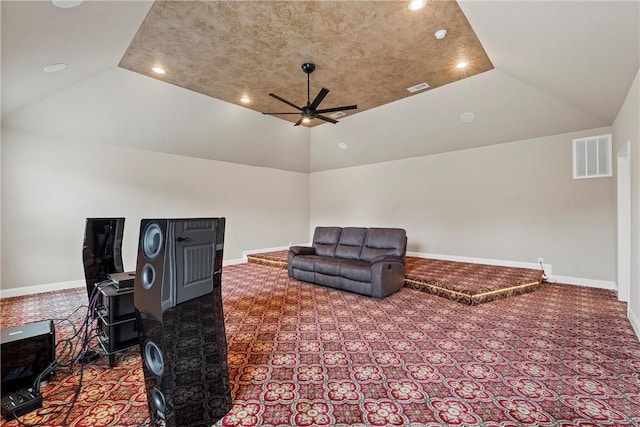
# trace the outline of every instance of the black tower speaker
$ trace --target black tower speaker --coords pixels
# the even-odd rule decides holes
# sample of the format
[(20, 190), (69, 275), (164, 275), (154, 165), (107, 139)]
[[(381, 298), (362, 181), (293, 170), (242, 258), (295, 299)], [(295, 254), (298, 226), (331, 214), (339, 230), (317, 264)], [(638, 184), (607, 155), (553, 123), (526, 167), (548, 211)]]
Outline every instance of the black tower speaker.
[(221, 294), (221, 278), (225, 223), (225, 218), (203, 218), (199, 219), (143, 219), (141, 223), (134, 291), (134, 299), (151, 425), (162, 424), (166, 426), (210, 426), (224, 416), (232, 407), (227, 360), (227, 350)]
[(97, 283), (107, 279), (109, 274), (123, 272), (124, 270), (122, 258), (122, 243), (125, 218), (86, 218), (85, 233), (82, 252), (87, 292), (90, 299), (96, 282)]

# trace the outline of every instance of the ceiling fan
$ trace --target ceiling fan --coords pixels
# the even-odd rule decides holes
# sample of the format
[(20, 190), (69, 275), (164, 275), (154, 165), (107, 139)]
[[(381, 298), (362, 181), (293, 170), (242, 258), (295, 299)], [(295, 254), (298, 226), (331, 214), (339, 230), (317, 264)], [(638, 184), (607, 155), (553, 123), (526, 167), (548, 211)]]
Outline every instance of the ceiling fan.
[(330, 91), (323, 87), (312, 102), (310, 102), (310, 75), (315, 69), (315, 64), (311, 63), (303, 63), (301, 67), (303, 71), (307, 74), (307, 101), (306, 106), (300, 107), (284, 99), (273, 93), (269, 93), (270, 96), (300, 111), (298, 112), (264, 112), (261, 114), (272, 115), (286, 115), (301, 114), (300, 118), (293, 126), (298, 126), (303, 122), (307, 122), (315, 118), (323, 120), (334, 124), (339, 122), (322, 114), (354, 109), (357, 109), (357, 105), (352, 105), (322, 109), (317, 109), (319, 105)]

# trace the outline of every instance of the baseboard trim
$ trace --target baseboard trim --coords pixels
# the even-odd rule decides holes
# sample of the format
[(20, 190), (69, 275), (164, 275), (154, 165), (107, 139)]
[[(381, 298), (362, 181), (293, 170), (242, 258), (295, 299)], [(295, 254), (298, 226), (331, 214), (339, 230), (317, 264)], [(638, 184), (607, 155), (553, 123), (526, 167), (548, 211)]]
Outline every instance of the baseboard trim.
[(637, 317), (630, 308), (628, 304), (627, 307), (627, 317), (635, 333), (639, 340), (640, 340), (640, 322)]
[(0, 289), (0, 298), (6, 298), (30, 295), (49, 292), (75, 288), (81, 288), (86, 286), (86, 282), (83, 280), (75, 280), (73, 281), (61, 282), (39, 285), (28, 286), (16, 288)]
[[(247, 258), (247, 254), (248, 255), (259, 253), (271, 252), (284, 250), (288, 250), (290, 246), (281, 246), (279, 247), (266, 248), (243, 251), (243, 261), (241, 262), (248, 262)], [(311, 243), (295, 243), (297, 244), (292, 244), (291, 246), (311, 246)]]
[[(464, 262), (480, 264), (501, 266), (533, 269), (540, 270), (540, 264), (516, 261), (492, 259), (447, 255), (429, 253), (413, 252), (408, 251), (406, 256), (412, 256), (416, 257), (442, 260), (460, 262)], [(549, 277), (552, 273), (552, 265), (548, 264), (543, 264), (545, 274)]]
[(550, 283), (557, 283), (574, 285), (611, 290), (617, 290), (615, 282), (584, 278), (581, 278), (569, 276), (550, 275), (546, 281)]
[[(438, 254), (415, 252), (407, 252), (407, 256), (462, 262), (477, 263), (481, 264), (534, 269), (540, 269), (539, 264), (515, 261), (456, 256)], [(7, 298), (48, 292), (80, 287), (84, 287), (86, 283), (82, 280), (71, 281), (6, 289), (0, 289), (0, 298)], [(548, 264), (543, 264), (545, 272), (550, 283), (556, 282), (566, 284), (577, 285), (612, 290), (617, 290), (615, 282), (565, 276), (552, 275), (552, 265)], [(223, 266), (235, 265), (247, 262), (247, 255), (284, 250), (290, 249), (288, 245), (279, 247), (266, 248), (243, 251), (243, 257), (224, 261)], [(635, 322), (634, 329), (640, 337), (640, 325), (634, 315)], [(295, 245), (304, 246), (310, 246), (310, 243), (303, 243)], [(631, 317), (633, 313), (629, 311)]]

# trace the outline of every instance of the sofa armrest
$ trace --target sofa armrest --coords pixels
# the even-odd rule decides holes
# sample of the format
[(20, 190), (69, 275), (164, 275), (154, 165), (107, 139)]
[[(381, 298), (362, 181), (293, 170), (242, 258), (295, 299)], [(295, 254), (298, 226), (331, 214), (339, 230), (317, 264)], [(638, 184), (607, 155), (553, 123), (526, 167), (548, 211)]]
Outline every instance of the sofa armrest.
[(406, 258), (402, 257), (387, 255), (382, 255), (372, 259), (370, 262), (371, 265), (382, 262), (396, 262), (400, 263), (404, 265), (405, 263), (405, 259)]
[(311, 247), (301, 246), (292, 246), (288, 249), (296, 255), (311, 255), (315, 254), (315, 248)]

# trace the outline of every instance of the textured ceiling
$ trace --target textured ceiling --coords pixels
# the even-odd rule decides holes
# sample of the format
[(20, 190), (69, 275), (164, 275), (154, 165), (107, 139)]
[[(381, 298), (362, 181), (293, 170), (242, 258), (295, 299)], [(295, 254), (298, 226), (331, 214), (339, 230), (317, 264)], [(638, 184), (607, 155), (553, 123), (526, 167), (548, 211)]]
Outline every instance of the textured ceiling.
[[(415, 12), (408, 11), (406, 1), (349, 1), (345, 2), (269, 1), (157, 1), (151, 8), (120, 62), (120, 67), (216, 98), (261, 112), (296, 112), (292, 108), (268, 96), (270, 91), (302, 107), (307, 103), (307, 79), (300, 65), (305, 62), (314, 62), (317, 68), (311, 75), (310, 96), (312, 100), (323, 86), (331, 90), (319, 108), (357, 104), (359, 109), (345, 112), (350, 116), (412, 95), (405, 88), (426, 82), (432, 89), (492, 69), (492, 64), (466, 18), (455, 1), (430, 0), (425, 8)], [(437, 40), (433, 34), (440, 29), (447, 29), (446, 39)], [(166, 69), (166, 74), (158, 75), (150, 70), (154, 65)], [(283, 115), (277, 117), (294, 122), (298, 120), (298, 115)], [(465, 60), (470, 65), (464, 69), (454, 67), (459, 60)], [(240, 103), (242, 95), (251, 98), (249, 105)], [(325, 123), (314, 119), (308, 126)]]

